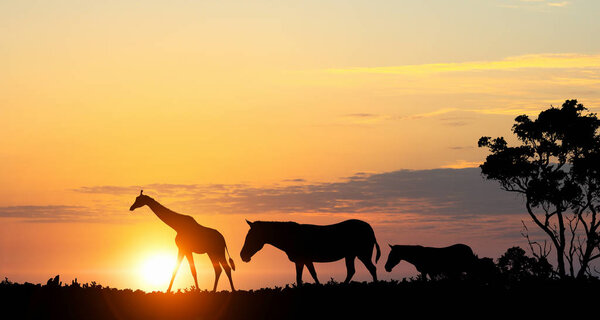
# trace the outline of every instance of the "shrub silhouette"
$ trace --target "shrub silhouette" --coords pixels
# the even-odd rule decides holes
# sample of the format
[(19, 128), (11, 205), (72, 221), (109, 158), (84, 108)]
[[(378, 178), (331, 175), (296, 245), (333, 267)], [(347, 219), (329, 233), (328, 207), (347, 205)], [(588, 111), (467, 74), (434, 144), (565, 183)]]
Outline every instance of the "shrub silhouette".
[(529, 279), (539, 279), (543, 280), (550, 279), (553, 274), (553, 269), (551, 264), (544, 258), (529, 257), (525, 254), (525, 250), (519, 247), (511, 247), (498, 260), (498, 266), (502, 274), (507, 280), (512, 282), (517, 281), (521, 281)]
[[(469, 278), (459, 281), (448, 279), (424, 282), (415, 280), (337, 283), (333, 279), (322, 285), (305, 284), (301, 286), (290, 285), (254, 290), (230, 292), (215, 292), (191, 290), (184, 290), (173, 293), (154, 292), (148, 293), (138, 290), (108, 288), (94, 282), (82, 284), (75, 280), (63, 286), (59, 276), (51, 278), (46, 285), (26, 283), (22, 284), (12, 282), (5, 278), (0, 284), (0, 317), (24, 319), (259, 319), (302, 319), (377, 318), (388, 319), (391, 315), (414, 314), (420, 317), (480, 316), (492, 310), (496, 316), (514, 317), (517, 309), (520, 317), (557, 316), (555, 308), (538, 306), (547, 306), (549, 292), (577, 292), (577, 296), (572, 296), (570, 303), (595, 306), (600, 283), (595, 277), (581, 280), (564, 280), (547, 276), (548, 267), (532, 258), (526, 256), (523, 249), (513, 246), (500, 258), (498, 267), (491, 258), (480, 258), (478, 264), (486, 266), (493, 276), (492, 282)], [(568, 309), (570, 317), (576, 317), (584, 308)], [(506, 273), (519, 275), (508, 279)]]
[[(496, 285), (484, 284), (474, 281), (454, 281), (450, 280), (428, 281), (381, 281), (374, 283), (361, 282), (339, 283), (330, 281), (322, 285), (306, 284), (300, 287), (290, 286), (231, 292), (192, 291), (176, 293), (134, 291), (130, 289), (121, 290), (89, 284), (56, 286), (52, 285), (16, 284), (6, 279), (0, 283), (0, 297), (3, 319), (8, 315), (21, 319), (266, 319), (294, 319), (381, 318), (385, 319), (398, 312), (410, 312), (422, 317), (457, 315), (481, 316), (481, 311), (495, 310), (493, 314), (510, 316), (517, 309), (520, 316), (528, 316), (528, 307), (546, 302), (547, 292), (578, 292), (577, 303), (595, 302), (600, 283), (594, 280), (578, 281), (545, 280), (541, 282), (524, 280)], [(544, 315), (544, 310), (535, 309), (535, 316)]]

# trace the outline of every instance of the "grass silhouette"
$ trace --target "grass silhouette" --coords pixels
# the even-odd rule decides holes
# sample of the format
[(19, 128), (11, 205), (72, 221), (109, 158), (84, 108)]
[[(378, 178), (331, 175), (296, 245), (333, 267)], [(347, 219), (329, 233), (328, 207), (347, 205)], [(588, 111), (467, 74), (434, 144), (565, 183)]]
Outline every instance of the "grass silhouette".
[[(537, 280), (514, 282), (482, 283), (465, 280), (424, 281), (417, 279), (405, 279), (401, 281), (380, 281), (376, 283), (352, 282), (345, 284), (332, 281), (322, 285), (306, 284), (302, 287), (290, 286), (231, 292), (217, 292), (185, 290), (172, 293), (135, 291), (128, 289), (123, 290), (101, 286), (95, 283), (81, 284), (74, 281), (69, 285), (51, 282), (45, 285), (28, 283), (18, 284), (6, 279), (0, 283), (0, 294), (3, 319), (232, 319), (337, 319), (343, 317), (351, 319), (360, 318), (364, 315), (368, 318), (400, 318), (409, 314), (424, 317), (455, 315), (485, 317), (492, 315), (518, 316), (550, 314), (557, 315), (556, 307), (549, 303), (549, 292), (565, 292), (564, 305), (569, 306), (597, 301), (600, 283), (596, 278), (583, 281)], [(573, 315), (578, 310), (571, 310), (569, 315)]]

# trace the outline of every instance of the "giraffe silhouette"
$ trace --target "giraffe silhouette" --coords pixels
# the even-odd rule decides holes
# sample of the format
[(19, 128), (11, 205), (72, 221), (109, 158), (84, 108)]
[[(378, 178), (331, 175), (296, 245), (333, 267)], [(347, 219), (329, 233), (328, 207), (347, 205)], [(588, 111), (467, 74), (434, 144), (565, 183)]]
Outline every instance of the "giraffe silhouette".
[[(213, 291), (216, 291), (219, 278), (223, 268), (228, 277), (232, 291), (235, 291), (232, 279), (231, 270), (235, 270), (235, 264), (229, 254), (224, 237), (217, 230), (205, 227), (199, 224), (190, 216), (177, 213), (165, 207), (155, 200), (147, 195), (143, 195), (143, 189), (130, 208), (131, 211), (146, 205), (152, 210), (159, 219), (177, 232), (175, 240), (178, 250), (178, 256), (177, 261), (167, 292), (170, 292), (177, 272), (184, 256), (187, 258), (195, 283), (196, 289), (198, 289), (197, 275), (193, 258), (193, 253), (197, 253), (201, 254), (206, 253), (209, 257), (215, 270), (215, 279)], [(229, 257), (229, 265), (225, 257), (225, 252)]]

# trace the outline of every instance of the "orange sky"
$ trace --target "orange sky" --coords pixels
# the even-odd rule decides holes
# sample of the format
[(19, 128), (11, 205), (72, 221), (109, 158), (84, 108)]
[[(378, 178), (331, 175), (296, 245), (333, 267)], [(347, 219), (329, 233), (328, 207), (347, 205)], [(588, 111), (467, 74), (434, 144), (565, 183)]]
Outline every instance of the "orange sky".
[[(575, 97), (593, 112), (600, 107), (600, 44), (596, 39), (600, 26), (595, 13), (600, 9), (595, 1), (432, 1), (425, 3), (374, 1), (243, 2), (223, 1), (219, 3), (107, 1), (100, 4), (66, 0), (49, 2), (0, 2), (0, 255), (0, 275), (16, 281), (41, 282), (55, 274), (122, 287), (165, 290), (164, 285), (149, 286), (139, 275), (140, 264), (162, 251), (175, 257), (174, 234), (145, 208), (132, 214), (127, 210), (142, 187), (169, 208), (194, 216), (202, 224), (219, 229), (226, 237), (239, 269), (233, 276), (240, 289), (293, 282), (293, 269), (281, 252), (269, 248), (249, 265), (238, 258), (247, 227), (243, 219), (292, 220), (308, 223), (331, 223), (355, 216), (373, 224), (380, 243), (414, 243), (436, 245), (466, 242), (482, 255), (497, 257), (510, 245), (522, 243), (518, 198), (497, 213), (465, 196), (484, 182), (468, 179), (471, 187), (449, 195), (455, 202), (444, 202), (443, 191), (427, 193), (438, 178), (426, 169), (476, 167), (486, 154), (475, 146), (479, 136), (508, 136), (515, 115), (532, 114)], [(386, 179), (404, 179), (401, 169), (412, 169), (419, 178), (428, 177), (420, 192), (402, 193), (415, 187), (408, 182), (389, 184)], [(343, 278), (343, 262), (318, 267), (322, 280)], [(202, 289), (210, 287), (213, 275), (205, 256), (197, 256)], [(178, 288), (191, 286), (189, 271), (184, 264), (178, 278)], [(410, 267), (401, 266), (386, 278), (415, 275)], [(501, 199), (492, 183), (481, 199)], [(226, 194), (241, 196), (241, 203), (227, 202)], [(359, 265), (357, 279), (369, 279)], [(386, 202), (374, 205), (369, 199)]]

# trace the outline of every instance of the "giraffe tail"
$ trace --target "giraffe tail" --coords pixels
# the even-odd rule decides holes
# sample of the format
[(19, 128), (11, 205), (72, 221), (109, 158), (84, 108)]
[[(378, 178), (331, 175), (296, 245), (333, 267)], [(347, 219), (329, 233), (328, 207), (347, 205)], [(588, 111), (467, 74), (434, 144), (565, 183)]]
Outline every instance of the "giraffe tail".
[(230, 255), (228, 251), (227, 245), (225, 243), (225, 248), (228, 258), (229, 256), (228, 262), (229, 260), (229, 264), (232, 270), (235, 271), (235, 265), (233, 260)]

